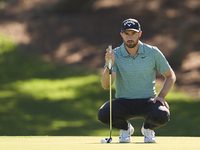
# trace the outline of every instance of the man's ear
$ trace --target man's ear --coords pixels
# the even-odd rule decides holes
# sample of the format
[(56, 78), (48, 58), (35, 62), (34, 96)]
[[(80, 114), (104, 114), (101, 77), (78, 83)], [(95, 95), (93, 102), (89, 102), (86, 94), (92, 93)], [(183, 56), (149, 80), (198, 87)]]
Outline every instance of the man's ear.
[(123, 34), (124, 33), (120, 32), (120, 35), (123, 36)]
[(141, 37), (142, 33), (142, 31), (139, 32), (139, 37)]

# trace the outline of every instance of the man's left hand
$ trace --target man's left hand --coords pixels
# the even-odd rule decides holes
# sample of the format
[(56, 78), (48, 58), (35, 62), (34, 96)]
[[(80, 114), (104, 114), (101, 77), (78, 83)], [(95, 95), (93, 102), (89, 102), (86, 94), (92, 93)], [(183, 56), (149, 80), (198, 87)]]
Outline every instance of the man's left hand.
[(160, 97), (155, 97), (153, 102), (156, 103), (156, 101), (162, 102), (161, 103), (162, 105), (169, 109), (169, 105), (168, 104), (165, 100), (164, 98)]

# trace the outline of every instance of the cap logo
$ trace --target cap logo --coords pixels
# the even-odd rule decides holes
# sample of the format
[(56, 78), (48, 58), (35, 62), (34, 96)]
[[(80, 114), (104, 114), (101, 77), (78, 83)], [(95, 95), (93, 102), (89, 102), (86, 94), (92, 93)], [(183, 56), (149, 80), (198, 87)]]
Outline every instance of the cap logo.
[(135, 22), (129, 21), (128, 21), (124, 23), (124, 27), (126, 25), (128, 25), (130, 28), (131, 24), (135, 25)]

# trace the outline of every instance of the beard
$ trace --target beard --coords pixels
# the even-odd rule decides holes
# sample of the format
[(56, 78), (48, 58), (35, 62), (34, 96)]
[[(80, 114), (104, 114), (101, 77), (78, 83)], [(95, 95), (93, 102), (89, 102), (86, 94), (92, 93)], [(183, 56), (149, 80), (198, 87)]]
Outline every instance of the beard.
[[(126, 42), (124, 40), (125, 45), (129, 48), (133, 48), (138, 44), (139, 38), (135, 41), (135, 42), (131, 40), (130, 40)], [(131, 44), (127, 43), (129, 42), (134, 42)]]

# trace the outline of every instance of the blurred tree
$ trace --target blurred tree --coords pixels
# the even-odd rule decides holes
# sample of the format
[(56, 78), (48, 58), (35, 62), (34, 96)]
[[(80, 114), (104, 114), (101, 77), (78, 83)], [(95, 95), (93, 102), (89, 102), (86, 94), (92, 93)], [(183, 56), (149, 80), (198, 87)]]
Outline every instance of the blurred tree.
[(52, 6), (49, 11), (53, 13), (74, 13), (82, 11), (90, 11), (92, 7), (93, 3), (97, 0), (59, 0), (56, 4), (52, 5)]
[(183, 60), (185, 59), (187, 55), (191, 50), (192, 49), (187, 48), (187, 45), (191, 39), (190, 39), (193, 34), (200, 34), (200, 20), (198, 20), (194, 22), (185, 23), (182, 27), (180, 33), (179, 43), (178, 43), (177, 47), (173, 50), (171, 55), (170, 55), (168, 59), (174, 69), (178, 69), (181, 65)]

